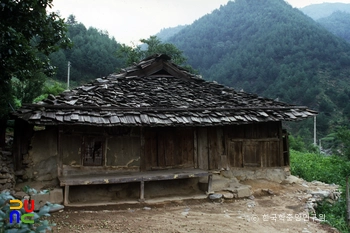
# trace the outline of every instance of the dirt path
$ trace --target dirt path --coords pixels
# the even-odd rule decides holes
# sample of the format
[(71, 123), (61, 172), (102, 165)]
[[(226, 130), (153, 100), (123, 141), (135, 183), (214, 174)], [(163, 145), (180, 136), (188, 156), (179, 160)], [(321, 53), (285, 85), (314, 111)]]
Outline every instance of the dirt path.
[[(305, 204), (305, 196), (309, 190), (324, 189), (328, 187), (313, 186), (309, 183), (307, 187), (295, 184), (291, 185), (282, 185), (275, 183), (261, 180), (259, 181), (248, 181), (245, 183), (251, 185), (254, 193), (254, 198), (250, 199), (240, 199), (226, 200), (223, 202), (213, 202), (209, 200), (202, 200), (182, 201), (152, 205), (124, 205), (89, 208), (70, 208), (66, 209), (62, 212), (52, 214), (51, 220), (57, 223), (57, 226), (53, 228), (55, 232), (84, 232), (88, 233), (103, 232), (264, 232), (268, 233), (281, 232), (301, 232), (305, 233), (310, 232), (338, 232), (327, 225), (316, 222), (307, 213), (304, 208)], [(267, 189), (271, 190), (273, 194), (262, 191), (262, 189)]]

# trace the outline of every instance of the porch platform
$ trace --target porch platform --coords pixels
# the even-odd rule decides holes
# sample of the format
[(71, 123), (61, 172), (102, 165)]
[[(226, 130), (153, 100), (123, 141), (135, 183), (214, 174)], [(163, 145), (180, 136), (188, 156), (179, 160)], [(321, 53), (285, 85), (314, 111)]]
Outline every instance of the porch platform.
[(210, 192), (211, 183), (212, 177), (208, 171), (199, 169), (171, 169), (167, 170), (163, 170), (140, 172), (124, 172), (104, 174), (95, 174), (81, 175), (63, 176), (59, 177), (60, 185), (65, 187), (64, 198), (64, 205), (69, 206), (69, 186), (84, 185), (111, 184), (125, 183), (140, 182), (140, 197), (139, 201), (144, 203), (144, 183), (148, 181), (153, 181), (170, 180), (191, 178), (200, 177), (208, 177), (208, 192)]

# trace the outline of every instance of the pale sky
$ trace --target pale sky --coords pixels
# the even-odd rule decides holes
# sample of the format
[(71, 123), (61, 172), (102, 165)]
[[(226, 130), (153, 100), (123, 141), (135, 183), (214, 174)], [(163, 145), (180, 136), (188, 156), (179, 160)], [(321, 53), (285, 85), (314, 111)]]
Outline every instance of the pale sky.
[[(140, 39), (146, 38), (157, 33), (164, 28), (173, 27), (180, 25), (190, 24), (194, 21), (220, 7), (220, 5), (225, 5), (229, 0), (97, 0), (53, 0), (54, 7), (50, 11), (59, 11), (61, 17), (66, 18), (71, 14), (75, 15), (77, 21), (83, 23), (87, 28), (91, 26), (101, 30), (107, 30), (110, 36), (114, 36), (117, 42), (130, 45), (133, 43), (138, 44)], [(327, 2), (337, 2), (350, 3), (350, 0), (286, 0), (291, 6), (299, 8), (312, 4)]]

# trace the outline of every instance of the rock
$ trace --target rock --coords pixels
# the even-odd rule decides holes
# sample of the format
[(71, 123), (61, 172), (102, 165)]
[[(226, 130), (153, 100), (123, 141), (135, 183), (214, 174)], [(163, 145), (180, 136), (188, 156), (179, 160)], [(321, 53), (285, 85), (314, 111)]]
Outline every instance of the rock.
[(4, 184), (7, 183), (7, 179), (0, 179), (0, 184)]
[(143, 210), (151, 210), (151, 207), (144, 207)]
[(318, 181), (312, 181), (311, 183), (314, 185), (318, 186), (323, 185), (325, 185), (325, 183)]
[(334, 200), (330, 199), (326, 199), (327, 202), (333, 205), (335, 202)]
[(221, 192), (222, 196), (226, 199), (233, 199), (234, 198), (234, 194), (230, 192)]
[(241, 186), (236, 189), (237, 191), (237, 197), (240, 198), (245, 197), (249, 197), (251, 194), (250, 190), (250, 186), (244, 185)]
[(12, 156), (12, 153), (9, 151), (2, 151), (2, 155), (4, 156), (8, 156), (8, 157)]
[(248, 197), (250, 200), (254, 200), (256, 198), (252, 195)]
[(265, 192), (270, 195), (274, 195), (274, 192), (272, 190), (268, 189), (262, 189), (263, 192)]
[(295, 176), (291, 175), (289, 176), (284, 180), (280, 183), (283, 184), (302, 184), (303, 182), (303, 180)]
[(17, 192), (14, 193), (16, 194), (12, 195), (17, 199), (18, 199), (22, 200), (27, 194), (25, 192), (21, 191)]
[(7, 184), (3, 184), (1, 189), (3, 190), (6, 189), (12, 189), (13, 187), (14, 186), (10, 183), (5, 183)]
[(24, 175), (25, 171), (24, 173), (24, 170), (18, 170), (20, 171), (16, 171), (15, 174), (16, 176), (20, 176)]
[(63, 205), (55, 204), (51, 204), (53, 205), (49, 205), (49, 209), (50, 207), (49, 212), (49, 213), (56, 212), (64, 209), (64, 206)]
[(250, 208), (255, 207), (255, 205), (256, 205), (254, 201), (253, 202), (249, 202), (247, 203), (247, 207)]
[(49, 199), (50, 202), (56, 204), (62, 204), (63, 202), (63, 192), (62, 188), (56, 188), (52, 190), (49, 193), (50, 198)]
[(214, 194), (209, 195), (209, 199), (212, 200), (217, 200), (222, 198), (223, 196), (223, 195), (218, 193), (214, 193)]
[(329, 191), (325, 191), (319, 190), (321, 191), (313, 191), (310, 193), (314, 196), (326, 197), (324, 198), (329, 197), (330, 193)]
[(36, 211), (38, 210), (48, 202), (50, 202), (50, 197), (49, 193), (44, 193), (46, 194), (37, 194), (31, 195), (31, 199), (34, 200), (35, 207), (34, 210)]

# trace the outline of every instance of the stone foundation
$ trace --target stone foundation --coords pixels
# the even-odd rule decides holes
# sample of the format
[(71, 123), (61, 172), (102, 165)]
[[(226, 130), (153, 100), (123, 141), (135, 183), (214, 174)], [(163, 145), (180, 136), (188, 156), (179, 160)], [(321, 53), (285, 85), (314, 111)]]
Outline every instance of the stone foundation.
[(279, 183), (280, 183), (286, 179), (290, 174), (290, 168), (289, 166), (287, 167), (271, 167), (267, 168), (265, 167), (253, 168), (255, 167), (249, 168), (233, 168), (230, 170), (220, 171), (220, 175), (227, 178), (231, 178), (235, 177), (237, 180), (242, 181), (250, 179), (253, 180), (260, 179), (264, 179)]
[(6, 190), (13, 190), (16, 184), (14, 172), (13, 161), (12, 157), (12, 153), (9, 151), (2, 151), (1, 149), (0, 154), (0, 189), (1, 191)]

